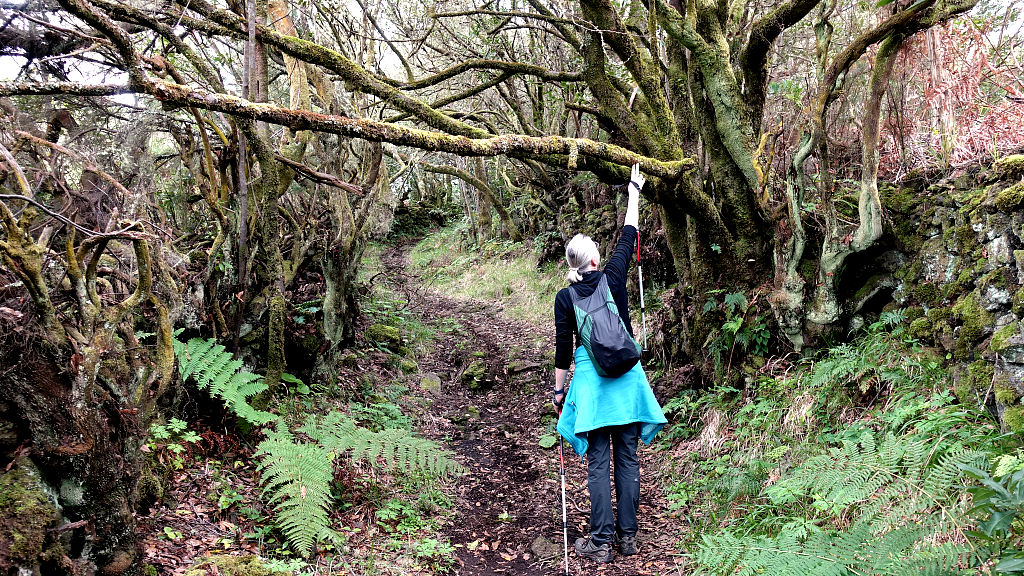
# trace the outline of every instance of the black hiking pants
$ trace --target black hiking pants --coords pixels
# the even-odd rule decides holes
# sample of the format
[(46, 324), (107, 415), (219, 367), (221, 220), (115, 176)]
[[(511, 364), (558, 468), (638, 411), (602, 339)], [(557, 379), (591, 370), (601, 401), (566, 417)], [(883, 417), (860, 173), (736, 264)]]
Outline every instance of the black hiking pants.
[[(639, 505), (640, 475), (637, 453), (641, 424), (636, 423), (602, 428), (587, 433), (589, 446), (587, 451), (588, 471), (588, 486), (591, 502), (590, 530), (592, 541), (598, 545), (611, 542), (615, 531), (622, 535), (635, 535), (638, 529), (637, 513)], [(614, 478), (617, 508), (614, 516), (611, 498), (610, 461), (614, 452)]]

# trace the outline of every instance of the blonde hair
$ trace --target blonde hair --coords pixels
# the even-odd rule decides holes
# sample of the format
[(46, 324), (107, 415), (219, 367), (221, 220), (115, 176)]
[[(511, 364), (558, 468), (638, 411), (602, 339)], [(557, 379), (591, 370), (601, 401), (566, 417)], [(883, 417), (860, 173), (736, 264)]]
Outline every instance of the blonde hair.
[(595, 242), (588, 236), (582, 234), (578, 234), (569, 241), (566, 247), (566, 258), (569, 268), (566, 278), (570, 284), (580, 281), (582, 278), (581, 272), (586, 272), (594, 269), (592, 264), (593, 260), (600, 258), (599, 249)]

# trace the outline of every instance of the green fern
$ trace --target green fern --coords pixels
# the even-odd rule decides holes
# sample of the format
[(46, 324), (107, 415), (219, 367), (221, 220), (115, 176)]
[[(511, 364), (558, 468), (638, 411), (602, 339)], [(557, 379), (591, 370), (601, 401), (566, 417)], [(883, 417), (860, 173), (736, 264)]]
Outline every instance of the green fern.
[(322, 418), (310, 418), (300, 430), (318, 442), (325, 448), (339, 454), (348, 452), (354, 460), (365, 460), (408, 472), (427, 471), (436, 475), (445, 475), (460, 472), (460, 467), (447, 452), (431, 441), (413, 436), (410, 431), (398, 428), (390, 428), (375, 432), (358, 426), (348, 417), (338, 412), (333, 412)]
[(985, 452), (968, 449), (963, 444), (914, 432), (899, 436), (889, 433), (878, 439), (871, 431), (862, 431), (856, 439), (849, 439), (827, 453), (810, 458), (763, 492), (774, 507), (799, 510), (805, 507), (816, 519), (784, 525), (775, 535), (750, 537), (726, 531), (705, 537), (695, 557), (705, 573), (722, 574), (852, 575), (859, 574), (952, 574), (971, 557), (971, 548), (949, 541), (948, 534), (963, 531), (958, 522), (964, 513), (958, 498), (963, 492), (963, 467), (984, 460)]
[(276, 426), (265, 430), (266, 439), (258, 445), (256, 455), (263, 485), (263, 493), (275, 514), (275, 519), (290, 546), (303, 557), (308, 557), (317, 541), (338, 540), (338, 534), (331, 528), (330, 513), (333, 503), (331, 492), (335, 459), (347, 452), (352, 458), (409, 472), (429, 472), (434, 475), (448, 475), (462, 470), (449, 453), (433, 442), (413, 436), (409, 430), (394, 428), (375, 431), (360, 427), (350, 418), (335, 411), (324, 417), (310, 417), (299, 430), (314, 441), (308, 442), (297, 439), (279, 416), (252, 408), (246, 399), (267, 390), (262, 378), (241, 368), (243, 364), (213, 340), (193, 339), (185, 343), (173, 341), (183, 379), (193, 378), (198, 387), (223, 400), (229, 409), (239, 417), (257, 425), (275, 422)]
[(695, 559), (703, 567), (698, 573), (725, 574), (740, 576), (762, 574), (796, 576), (852, 576), (865, 574), (901, 576), (908, 574), (944, 575), (957, 573), (956, 566), (968, 558), (968, 551), (963, 547), (946, 543), (937, 545), (933, 544), (935, 528), (929, 524), (909, 525), (877, 535), (870, 522), (860, 522), (841, 532), (830, 533), (820, 530), (807, 533), (784, 531), (775, 537), (746, 537), (727, 532), (705, 537)]
[(255, 425), (271, 423), (278, 419), (277, 415), (256, 409), (248, 404), (248, 398), (263, 392), (267, 389), (262, 377), (242, 369), (243, 363), (235, 358), (212, 339), (192, 338), (186, 344), (174, 339), (173, 344), (183, 381), (193, 377), (199, 389), (208, 389), (211, 395), (220, 398), (235, 415)]
[(337, 539), (338, 534), (330, 528), (329, 513), (333, 503), (330, 490), (336, 457), (347, 452), (355, 459), (361, 459), (409, 472), (428, 471), (436, 475), (454, 473), (460, 469), (447, 452), (433, 442), (413, 437), (409, 431), (401, 429), (387, 429), (375, 432), (359, 427), (348, 417), (338, 412), (333, 412), (323, 417), (310, 417), (299, 430), (314, 441), (308, 442), (298, 440), (287, 429), (282, 420), (278, 422), (276, 429), (267, 433), (267, 439), (259, 444), (256, 455), (260, 460), (259, 467), (263, 481), (263, 492), (274, 507), (276, 520), (292, 548), (307, 557), (317, 541)]
[(263, 491), (270, 505), (274, 506), (276, 522), (284, 533), (291, 547), (304, 557), (308, 557), (315, 543), (322, 540), (335, 540), (339, 536), (330, 526), (329, 512), (333, 499), (329, 490), (334, 471), (334, 453), (317, 444), (296, 441), (283, 422), (279, 420), (276, 429), (267, 433), (268, 438), (258, 445), (256, 455), (260, 460), (258, 466), (263, 482)]

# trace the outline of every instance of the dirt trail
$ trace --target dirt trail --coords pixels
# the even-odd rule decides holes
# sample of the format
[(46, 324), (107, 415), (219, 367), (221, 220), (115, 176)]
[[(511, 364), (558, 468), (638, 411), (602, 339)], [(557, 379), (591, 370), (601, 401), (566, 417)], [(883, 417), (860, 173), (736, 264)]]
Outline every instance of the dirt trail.
[[(426, 394), (432, 395), (431, 409), (424, 427), (435, 439), (448, 443), (468, 472), (457, 481), (457, 515), (444, 533), (457, 550), (456, 573), (464, 576), (562, 574), (563, 568), (558, 449), (542, 449), (538, 443), (543, 431), (542, 417), (554, 414), (548, 399), (552, 377), (544, 354), (554, 346), (550, 326), (534, 327), (507, 317), (490, 303), (457, 301), (424, 287), (417, 278), (389, 273), (388, 281), (409, 296), (411, 309), (427, 323), (441, 329), (431, 352), (419, 362), (424, 381), (441, 382)], [(680, 561), (663, 502), (654, 477), (656, 453), (641, 449), (642, 483), (640, 554), (632, 557), (617, 556), (610, 566), (581, 561), (572, 552), (572, 542), (587, 531), (589, 512), (585, 466), (566, 444), (568, 523), (571, 573), (619, 575), (677, 574)], [(405, 250), (397, 247), (384, 254), (384, 270), (407, 271)], [(478, 390), (469, 389), (483, 364), (487, 368), (476, 378)]]

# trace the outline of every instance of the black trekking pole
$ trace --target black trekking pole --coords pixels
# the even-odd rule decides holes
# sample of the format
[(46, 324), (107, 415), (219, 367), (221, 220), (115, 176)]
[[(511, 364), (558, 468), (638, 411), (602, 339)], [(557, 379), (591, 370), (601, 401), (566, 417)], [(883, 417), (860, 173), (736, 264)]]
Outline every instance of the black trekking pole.
[[(566, 576), (569, 576), (569, 563), (567, 543), (568, 542), (567, 531), (567, 520), (565, 471), (565, 464), (563, 448), (563, 439), (559, 433), (559, 445), (560, 467), (562, 515), (563, 535), (564, 565)], [(558, 410), (558, 417), (560, 418), (561, 410)]]

